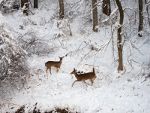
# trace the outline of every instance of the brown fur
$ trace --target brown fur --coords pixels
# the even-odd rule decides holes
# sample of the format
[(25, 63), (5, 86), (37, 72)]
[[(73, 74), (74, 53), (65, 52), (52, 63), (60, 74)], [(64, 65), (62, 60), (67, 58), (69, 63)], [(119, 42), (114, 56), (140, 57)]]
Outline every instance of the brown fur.
[(84, 73), (82, 74), (78, 74), (76, 70), (75, 69), (69, 74), (74, 74), (77, 80), (74, 81), (72, 85), (73, 88), (73, 85), (76, 83), (74, 82), (81, 81), (85, 82), (85, 80), (90, 80), (93, 86), (93, 83), (96, 78), (96, 76), (94, 68), (93, 67), (93, 72)]
[(58, 72), (62, 63), (62, 61), (63, 57), (58, 57), (61, 59), (58, 61), (49, 61), (45, 63), (46, 70), (46, 74), (49, 69), (50, 72), (51, 74), (51, 67), (55, 67), (57, 69), (57, 73)]

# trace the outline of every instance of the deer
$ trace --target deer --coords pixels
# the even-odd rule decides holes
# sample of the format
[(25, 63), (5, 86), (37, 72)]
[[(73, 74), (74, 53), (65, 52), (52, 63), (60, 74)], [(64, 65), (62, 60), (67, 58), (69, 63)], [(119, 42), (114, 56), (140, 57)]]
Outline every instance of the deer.
[(75, 82), (80, 81), (84, 81), (82, 82), (86, 83), (85, 80), (90, 80), (92, 85), (93, 85), (94, 81), (96, 78), (95, 70), (93, 67), (93, 72), (83, 73), (78, 73), (75, 69), (74, 67), (74, 70), (69, 74), (74, 74), (77, 80), (75, 80), (72, 84), (72, 88), (73, 86), (75, 83)]
[(62, 62), (62, 61), (64, 57), (59, 57), (60, 60), (58, 61), (47, 61), (45, 64), (46, 70), (46, 74), (49, 69), (50, 73), (51, 75), (51, 67), (55, 67), (57, 69), (57, 73), (58, 72), (61, 66)]

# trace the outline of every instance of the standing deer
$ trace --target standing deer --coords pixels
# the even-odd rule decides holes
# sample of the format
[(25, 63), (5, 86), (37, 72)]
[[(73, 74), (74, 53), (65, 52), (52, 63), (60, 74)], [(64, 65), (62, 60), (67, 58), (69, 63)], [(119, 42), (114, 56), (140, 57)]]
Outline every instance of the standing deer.
[(77, 73), (77, 72), (74, 67), (74, 70), (69, 74), (74, 74), (77, 80), (75, 80), (72, 84), (72, 88), (73, 86), (75, 83), (75, 82), (80, 81), (84, 81), (82, 82), (86, 83), (85, 80), (90, 80), (92, 85), (93, 85), (93, 83), (96, 78), (95, 70), (93, 67), (93, 72), (83, 73)]
[(60, 60), (58, 61), (49, 61), (45, 63), (46, 70), (46, 74), (49, 69), (50, 73), (51, 75), (51, 67), (55, 67), (57, 69), (57, 73), (58, 72), (62, 63), (62, 61), (64, 57), (59, 57)]

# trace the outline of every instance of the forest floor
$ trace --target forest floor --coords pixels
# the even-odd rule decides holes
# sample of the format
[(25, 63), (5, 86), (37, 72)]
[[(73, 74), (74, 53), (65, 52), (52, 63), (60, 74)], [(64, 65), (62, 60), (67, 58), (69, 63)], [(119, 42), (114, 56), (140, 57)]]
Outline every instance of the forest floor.
[[(116, 36), (112, 34), (112, 26), (100, 27), (99, 32), (97, 33), (93, 33), (91, 24), (87, 23), (86, 27), (81, 26), (80, 23), (83, 19), (76, 17), (70, 24), (72, 36), (70, 36), (66, 33), (63, 34), (61, 30), (56, 28), (58, 20), (52, 19), (55, 12), (55, 5), (51, 5), (51, 10), (42, 9), (40, 10), (33, 10), (34, 15), (24, 16), (21, 11), (15, 12), (11, 14), (0, 15), (1, 20), (0, 24), (3, 24), (4, 28), (9, 32), (13, 39), (17, 41), (19, 45), (24, 47), (25, 51), (30, 55), (27, 58), (28, 66), (32, 75), (27, 79), (27, 83), (24, 88), (13, 93), (12, 92), (8, 98), (0, 98), (0, 113), (25, 113), (23, 112), (30, 113), (52, 113), (52, 111), (65, 113), (66, 111), (81, 113), (150, 113), (149, 104), (150, 106), (150, 84), (149, 69), (148, 65), (150, 56), (148, 53), (150, 46), (150, 42), (146, 36), (145, 40), (134, 37), (124, 44), (124, 72), (117, 73), (117, 44), (112, 41), (118, 42)], [(94, 66), (97, 78), (92, 86), (81, 82), (76, 82), (72, 88), (72, 83), (77, 79), (70, 73), (74, 68), (85, 73), (91, 71)], [(60, 69), (58, 73), (57, 73), (55, 68), (52, 68), (52, 74), (45, 72), (45, 63), (50, 60), (58, 61), (60, 56), (65, 56)], [(33, 39), (36, 43), (25, 47), (25, 43), (21, 43), (20, 41), (24, 42)], [(114, 40), (111, 38), (114, 37)]]

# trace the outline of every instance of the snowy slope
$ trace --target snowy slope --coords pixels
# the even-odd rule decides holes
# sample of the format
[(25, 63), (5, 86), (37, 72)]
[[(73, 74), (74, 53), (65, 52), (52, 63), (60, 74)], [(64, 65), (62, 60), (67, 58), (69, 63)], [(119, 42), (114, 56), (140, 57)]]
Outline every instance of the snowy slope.
[[(27, 79), (28, 83), (23, 90), (13, 93), (11, 98), (0, 98), (0, 112), (5, 113), (6, 111), (14, 113), (20, 106), (25, 105), (26, 112), (29, 112), (33, 110), (35, 103), (36, 103), (41, 112), (49, 111), (57, 107), (63, 108), (67, 107), (75, 111), (82, 113), (150, 113), (149, 105), (150, 103), (150, 84), (149, 79), (145, 80), (145, 76), (149, 75), (150, 53), (149, 54), (150, 43), (149, 38), (145, 35), (145, 39), (141, 40), (136, 37), (132, 37), (128, 42), (124, 44), (124, 62), (125, 70), (122, 74), (117, 72), (117, 54), (116, 43), (114, 43), (114, 53), (111, 51), (113, 50), (111, 26), (104, 26), (100, 27), (98, 33), (93, 33), (91, 29), (92, 27), (91, 23), (87, 23), (84, 27), (81, 25), (85, 25), (80, 21), (84, 20), (81, 15), (79, 15), (70, 21), (70, 25), (72, 32), (72, 36), (66, 35), (59, 37), (54, 37), (58, 34), (62, 32), (61, 30), (56, 28), (56, 23), (57, 21), (56, 16), (57, 2), (53, 0), (53, 4), (48, 0), (40, 1), (40, 8), (36, 10), (32, 9), (34, 14), (27, 17), (19, 10), (19, 11), (4, 15), (0, 14), (1, 19), (0, 24), (4, 26), (11, 34), (21, 47), (22, 46), (19, 42), (20, 38), (29, 39), (34, 37), (42, 42), (43, 45), (39, 47), (39, 51), (45, 51), (45, 54), (39, 54), (41, 55), (33, 54), (29, 55), (27, 60), (31, 73), (31, 77)], [(93, 85), (94, 86), (87, 85), (82, 82), (76, 82), (73, 88), (71, 85), (77, 79), (69, 73), (75, 68), (80, 71), (87, 72), (91, 72), (93, 67), (95, 67), (97, 77)], [(45, 62), (51, 60), (58, 61), (60, 56), (65, 56), (62, 63), (61, 68), (57, 74), (55, 67), (52, 70), (52, 74), (45, 74)], [(113, 34), (114, 38), (113, 40), (116, 41), (116, 36), (117, 35)], [(25, 48), (27, 52), (31, 52), (26, 48)], [(50, 3), (50, 6), (46, 5)], [(84, 9), (81, 7), (82, 11)], [(34, 46), (32, 50), (34, 51)], [(115, 26), (112, 27), (115, 29)]]

